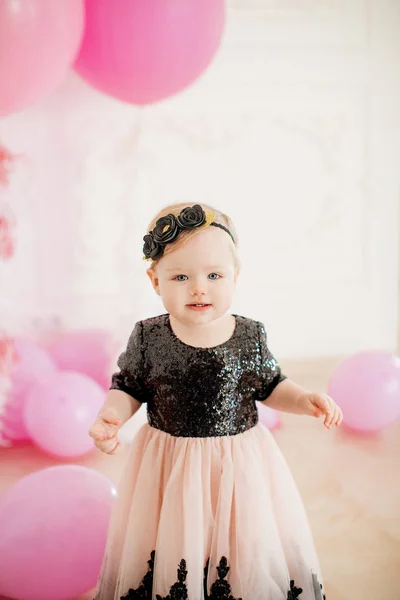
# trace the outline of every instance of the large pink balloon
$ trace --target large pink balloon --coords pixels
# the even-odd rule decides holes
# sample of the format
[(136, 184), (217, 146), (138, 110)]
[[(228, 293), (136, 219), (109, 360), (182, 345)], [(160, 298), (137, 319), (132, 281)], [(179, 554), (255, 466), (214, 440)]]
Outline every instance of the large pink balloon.
[(66, 465), (48, 468), (28, 475), (15, 484), (0, 500), (0, 595), (21, 600), (61, 600), (75, 598), (95, 586), (102, 560), (112, 504), (117, 494), (113, 483), (103, 475), (89, 468), (73, 465)]
[(371, 351), (356, 354), (344, 360), (334, 371), (329, 381), (328, 392), (343, 410), (343, 424), (352, 429), (364, 432), (377, 431), (391, 423), (400, 417), (400, 359), (387, 352), (375, 352)]
[(99, 383), (103, 388), (108, 389), (110, 382), (110, 370), (111, 360), (117, 347), (109, 332), (105, 330), (87, 330), (83, 331), (76, 331), (63, 334), (52, 343), (48, 349), (50, 355), (60, 369), (77, 371), (87, 375)]
[(75, 457), (85, 454), (93, 448), (93, 440), (88, 436), (88, 431), (105, 399), (105, 391), (95, 382), (81, 373), (69, 372), (60, 372), (42, 383), (37, 384), (27, 396), (24, 409), (24, 420), (26, 428), (33, 442), (47, 453), (61, 457)]
[(78, 73), (92, 85), (100, 90), (121, 100), (140, 105), (156, 102), (178, 92), (193, 82), (208, 66), (219, 46), (225, 22), (225, 0), (86, 0), (86, 29), (80, 53), (75, 66)]
[(60, 84), (69, 68), (74, 61), (80, 46), (83, 32), (84, 16), (83, 0), (0, 0), (0, 116), (25, 108), (50, 92)]
[(28, 339), (18, 338), (13, 341), (14, 362), (11, 373), (11, 386), (8, 401), (1, 416), (3, 437), (13, 442), (17, 442), (29, 440), (29, 435), (24, 424), (23, 415), (26, 397), (30, 389), (37, 383), (56, 373), (57, 370), (55, 364), (47, 352), (33, 341)]

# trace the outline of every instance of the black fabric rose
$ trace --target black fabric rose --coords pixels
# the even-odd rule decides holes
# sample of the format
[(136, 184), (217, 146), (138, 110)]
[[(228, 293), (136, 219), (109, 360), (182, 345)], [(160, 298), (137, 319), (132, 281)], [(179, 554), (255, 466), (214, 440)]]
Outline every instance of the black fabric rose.
[(195, 205), (191, 207), (184, 208), (176, 219), (179, 225), (183, 229), (193, 229), (202, 226), (206, 221), (206, 215), (204, 211), (200, 205)]
[(154, 241), (153, 235), (151, 233), (144, 236), (143, 239), (144, 240), (143, 251), (144, 256), (148, 259), (156, 260), (162, 256), (163, 252), (163, 247), (158, 244)]
[(172, 213), (158, 219), (152, 233), (155, 243), (163, 245), (175, 241), (178, 236), (180, 232), (176, 217)]

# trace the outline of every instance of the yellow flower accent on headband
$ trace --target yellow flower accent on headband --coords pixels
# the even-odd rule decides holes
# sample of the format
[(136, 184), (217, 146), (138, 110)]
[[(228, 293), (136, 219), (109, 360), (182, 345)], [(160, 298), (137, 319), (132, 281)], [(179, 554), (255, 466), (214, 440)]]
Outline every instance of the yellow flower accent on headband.
[(203, 226), (204, 227), (206, 227), (210, 225), (213, 221), (216, 215), (212, 212), (208, 212), (210, 213), (205, 213), (206, 215), (206, 221)]

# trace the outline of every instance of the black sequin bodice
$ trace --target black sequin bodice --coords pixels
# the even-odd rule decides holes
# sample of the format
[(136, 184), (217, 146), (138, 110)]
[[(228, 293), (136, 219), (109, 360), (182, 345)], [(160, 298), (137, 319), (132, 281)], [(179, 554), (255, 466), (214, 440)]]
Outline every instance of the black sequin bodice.
[(258, 414), (255, 401), (267, 398), (279, 382), (284, 379), (276, 360), (268, 350), (265, 331), (261, 323), (235, 315), (236, 326), (232, 336), (226, 343), (210, 348), (199, 348), (187, 345), (178, 339), (170, 326), (169, 315), (162, 315), (137, 323), (130, 337), (126, 351), (122, 353), (118, 361), (120, 372), (113, 374), (111, 388), (125, 391), (141, 402), (147, 402), (149, 425), (175, 436), (184, 437), (209, 437), (234, 435), (244, 432), (258, 423)]

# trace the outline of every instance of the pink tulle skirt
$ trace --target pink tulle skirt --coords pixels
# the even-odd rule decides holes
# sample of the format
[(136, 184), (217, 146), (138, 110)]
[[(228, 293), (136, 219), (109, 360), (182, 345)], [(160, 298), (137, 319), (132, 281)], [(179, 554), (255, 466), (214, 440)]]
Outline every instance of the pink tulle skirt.
[(132, 443), (120, 486), (120, 493), (111, 519), (109, 535), (95, 600), (139, 599), (154, 600), (186, 599), (191, 600), (225, 599), (234, 600), (323, 600), (322, 579), (310, 530), (302, 501), (287, 465), (271, 433), (261, 423), (241, 434), (223, 437), (195, 438), (174, 437), (145, 423), (138, 432)]

